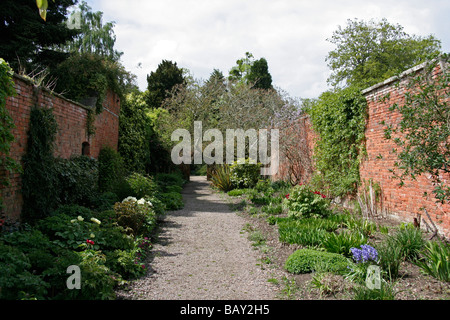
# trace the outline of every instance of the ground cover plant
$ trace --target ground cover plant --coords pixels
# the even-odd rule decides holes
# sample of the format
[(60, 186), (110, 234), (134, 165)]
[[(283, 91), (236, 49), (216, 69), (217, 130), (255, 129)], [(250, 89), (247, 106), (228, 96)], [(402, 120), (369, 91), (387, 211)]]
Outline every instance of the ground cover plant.
[[(181, 194), (184, 181), (178, 172), (153, 176), (136, 173), (126, 174), (121, 166), (122, 162), (116, 151), (110, 149), (103, 152), (99, 160), (80, 157), (65, 160), (48, 158), (49, 163), (55, 162), (55, 173), (52, 184), (60, 186), (58, 202), (53, 208), (48, 208), (40, 219), (33, 219), (17, 227), (6, 223), (0, 225), (0, 299), (12, 300), (21, 299), (55, 300), (78, 299), (87, 300), (116, 299), (115, 291), (118, 287), (142, 276), (147, 272), (146, 258), (152, 247), (152, 238), (155, 234), (158, 222), (168, 210), (175, 210), (183, 206)], [(79, 266), (81, 275), (81, 290), (70, 289), (67, 284), (69, 266)], [(30, 210), (30, 217), (37, 216)]]
[[(260, 180), (254, 188), (238, 188), (227, 192), (227, 197), (233, 204), (233, 208), (247, 219), (252, 238), (258, 233), (259, 238), (264, 239), (265, 249), (261, 250), (262, 260), (267, 262), (266, 268), (275, 268), (285, 273), (287, 279), (296, 280), (295, 298), (291, 294), (289, 299), (345, 299), (368, 300), (421, 299), (448, 299), (450, 295), (450, 286), (448, 280), (448, 244), (444, 241), (426, 240), (426, 232), (408, 223), (399, 223), (390, 219), (378, 220), (366, 220), (358, 210), (345, 209), (334, 204), (321, 191), (307, 185), (286, 186), (285, 182), (271, 182), (267, 180)], [(379, 279), (373, 276), (368, 278), (370, 265), (379, 268)], [(262, 201), (253, 201), (257, 199), (270, 198), (272, 202), (269, 206)], [(282, 279), (269, 279), (274, 283), (283, 283)], [(281, 210), (268, 210), (275, 207), (282, 203)], [(374, 285), (368, 288), (367, 279)], [(319, 199), (326, 201), (316, 206)]]

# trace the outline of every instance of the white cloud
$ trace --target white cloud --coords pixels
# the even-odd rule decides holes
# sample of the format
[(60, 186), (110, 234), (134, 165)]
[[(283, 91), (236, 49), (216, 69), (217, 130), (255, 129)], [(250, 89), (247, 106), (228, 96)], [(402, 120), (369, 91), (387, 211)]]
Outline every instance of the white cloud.
[[(414, 1), (398, 0), (359, 1), (347, 0), (342, 1), (264, 0), (164, 0), (159, 1), (139, 0), (90, 0), (89, 4), (94, 10), (104, 12), (104, 21), (115, 21), (116, 45), (117, 49), (124, 52), (122, 60), (127, 69), (138, 76), (140, 88), (146, 89), (146, 75), (155, 70), (160, 62), (164, 59), (177, 62), (178, 66), (188, 68), (196, 78), (207, 78), (214, 68), (220, 69), (226, 76), (237, 60), (244, 56), (247, 51), (252, 52), (256, 58), (263, 57), (267, 59), (274, 84), (289, 92), (292, 96), (309, 98), (316, 97), (327, 88), (326, 81), (329, 71), (325, 59), (327, 53), (334, 48), (326, 39), (330, 37), (338, 25), (344, 26), (347, 19), (379, 19), (385, 17), (392, 23), (398, 23), (404, 27), (406, 32), (425, 36), (431, 33), (443, 41), (444, 50), (448, 39), (447, 30), (441, 26), (448, 25), (447, 18), (450, 8), (445, 0)], [(137, 68), (138, 63), (142, 63), (142, 68)]]

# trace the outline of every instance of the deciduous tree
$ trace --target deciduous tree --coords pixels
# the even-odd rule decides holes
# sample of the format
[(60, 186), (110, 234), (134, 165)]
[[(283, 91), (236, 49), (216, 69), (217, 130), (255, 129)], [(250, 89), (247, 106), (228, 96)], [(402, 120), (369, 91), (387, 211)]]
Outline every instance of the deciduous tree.
[(389, 23), (385, 18), (376, 23), (374, 20), (366, 21), (356, 19), (347, 21), (347, 27), (339, 27), (328, 41), (336, 45), (336, 48), (329, 53), (326, 59), (332, 72), (327, 82), (335, 86), (342, 85), (356, 85), (362, 87), (368, 87), (404, 71), (429, 59), (440, 53), (441, 48), (440, 41), (431, 35), (425, 37), (407, 34), (402, 26)]

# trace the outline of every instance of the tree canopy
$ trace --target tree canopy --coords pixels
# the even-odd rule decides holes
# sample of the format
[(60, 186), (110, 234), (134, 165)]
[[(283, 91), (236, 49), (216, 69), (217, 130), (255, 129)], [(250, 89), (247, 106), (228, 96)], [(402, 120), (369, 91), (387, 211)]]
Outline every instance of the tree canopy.
[(230, 69), (228, 79), (231, 81), (236, 81), (240, 83), (244, 83), (252, 85), (253, 88), (262, 89), (272, 89), (272, 77), (270, 73), (269, 73), (267, 60), (264, 58), (260, 58), (259, 60), (255, 60), (253, 54), (249, 52), (246, 52), (245, 57), (237, 60), (235, 66)]
[(93, 12), (91, 7), (84, 1), (79, 6), (78, 10), (80, 23), (80, 33), (72, 40), (67, 42), (64, 48), (67, 52), (90, 53), (94, 53), (103, 57), (106, 57), (117, 62), (123, 53), (118, 51), (114, 48), (116, 40), (116, 37), (113, 29), (115, 25), (115, 22), (109, 22), (103, 23), (102, 19), (103, 15), (102, 11)]
[(400, 25), (391, 24), (385, 18), (378, 22), (373, 21), (353, 20), (348, 19), (346, 28), (339, 27), (328, 41), (336, 45), (336, 49), (329, 52), (326, 60), (332, 72), (327, 82), (334, 86), (343, 85), (354, 85), (362, 87), (368, 87), (395, 75), (438, 55), (441, 51), (441, 42), (431, 35), (424, 37), (407, 34)]
[(3, 22), (0, 25), (0, 32), (2, 40), (0, 47), (0, 56), (6, 60), (17, 73), (20, 68), (30, 70), (57, 62), (63, 61), (67, 55), (54, 48), (67, 42), (75, 37), (78, 31), (73, 29), (69, 29), (65, 23), (68, 8), (76, 4), (77, 0), (60, 0), (53, 2), (49, 2), (45, 21), (39, 16), (35, 1), (25, 0), (2, 0), (0, 15)]
[(157, 108), (161, 106), (162, 102), (168, 97), (169, 93), (175, 85), (181, 84), (185, 84), (185, 79), (183, 75), (183, 70), (176, 65), (178, 63), (167, 60), (163, 60), (158, 66), (157, 70), (147, 75), (148, 91), (148, 103), (149, 107), (153, 108)]

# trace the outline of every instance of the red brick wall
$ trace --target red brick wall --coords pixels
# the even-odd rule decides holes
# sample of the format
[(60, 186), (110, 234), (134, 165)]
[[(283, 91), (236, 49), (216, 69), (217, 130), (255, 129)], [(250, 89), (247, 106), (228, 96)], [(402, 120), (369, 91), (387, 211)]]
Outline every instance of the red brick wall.
[[(87, 136), (86, 124), (88, 108), (82, 105), (66, 99), (45, 89), (34, 86), (31, 81), (16, 75), (14, 79), (17, 96), (7, 98), (6, 106), (15, 123), (16, 128), (12, 131), (15, 137), (14, 143), (12, 143), (10, 155), (19, 162), (26, 151), (28, 136), (29, 121), (31, 108), (35, 105), (44, 108), (52, 108), (58, 125), (58, 132), (55, 143), (55, 157), (69, 158), (73, 155), (82, 155), (82, 143), (87, 142), (90, 146), (90, 157), (97, 158), (102, 147), (109, 146), (117, 150), (120, 104), (119, 97), (110, 91), (103, 105), (104, 109), (102, 113), (96, 116), (94, 123), (95, 129), (95, 135)], [(22, 206), (21, 185), (21, 175), (16, 173), (10, 176), (10, 186), (0, 189), (4, 207), (3, 212), (9, 219), (19, 220)]]
[[(360, 170), (361, 179), (367, 181), (371, 179), (379, 184), (381, 188), (384, 210), (405, 222), (412, 222), (416, 214), (421, 214), (423, 220), (425, 217), (428, 224), (430, 223), (424, 211), (419, 208), (426, 208), (436, 226), (443, 235), (450, 236), (450, 221), (449, 217), (450, 205), (442, 205), (437, 203), (432, 192), (434, 188), (428, 175), (420, 175), (416, 180), (406, 179), (403, 187), (399, 187), (399, 180), (392, 178), (393, 174), (388, 170), (393, 168), (396, 160), (396, 154), (391, 151), (398, 147), (393, 141), (384, 139), (384, 130), (388, 124), (398, 124), (402, 116), (397, 112), (389, 112), (389, 107), (396, 103), (400, 105), (404, 104), (405, 96), (405, 89), (404, 85), (407, 78), (403, 77), (399, 86), (394, 85), (394, 79), (387, 80), (383, 83), (363, 91), (368, 104), (368, 118), (365, 131), (366, 141), (367, 158), (361, 163)], [(448, 184), (450, 181), (449, 175), (442, 180)], [(436, 66), (435, 73), (440, 72), (440, 64)], [(428, 197), (424, 197), (424, 192), (428, 192)], [(421, 67), (408, 71), (414, 72)], [(388, 95), (390, 99), (382, 99)], [(386, 125), (380, 123), (385, 120)]]
[[(394, 168), (394, 164), (398, 157), (391, 151), (398, 147), (393, 141), (384, 139), (384, 130), (387, 126), (381, 124), (382, 120), (387, 124), (398, 124), (402, 118), (399, 113), (389, 111), (389, 107), (396, 103), (401, 105), (404, 101), (406, 75), (421, 70), (423, 66), (419, 66), (410, 70), (406, 71), (399, 86), (395, 85), (394, 77), (363, 91), (368, 104), (368, 118), (365, 132), (367, 156), (360, 165), (360, 176), (362, 181), (367, 181), (371, 179), (381, 187), (381, 209), (388, 215), (404, 222), (412, 222), (418, 213), (430, 225), (431, 225), (425, 213), (421, 208), (425, 208), (441, 234), (450, 237), (450, 221), (449, 217), (450, 205), (444, 205), (437, 203), (432, 192), (434, 188), (428, 175), (419, 176), (416, 180), (406, 179), (403, 187), (399, 187), (399, 180), (394, 179), (392, 173), (388, 170)], [(309, 118), (302, 119), (298, 125), (307, 128), (307, 142), (311, 149), (311, 155), (318, 136), (311, 127)], [(273, 180), (286, 179), (288, 174), (288, 166), (281, 153), (278, 174), (272, 177)], [(450, 176), (442, 176), (444, 183), (450, 183)], [(435, 74), (440, 73), (440, 64), (436, 64)], [(382, 99), (389, 94), (390, 99)], [(428, 192), (428, 197), (424, 197), (424, 192)]]

